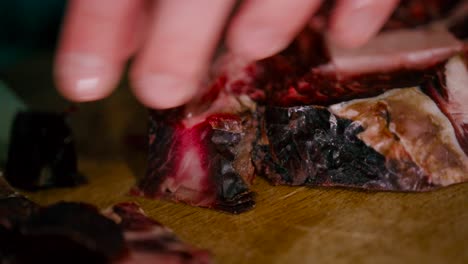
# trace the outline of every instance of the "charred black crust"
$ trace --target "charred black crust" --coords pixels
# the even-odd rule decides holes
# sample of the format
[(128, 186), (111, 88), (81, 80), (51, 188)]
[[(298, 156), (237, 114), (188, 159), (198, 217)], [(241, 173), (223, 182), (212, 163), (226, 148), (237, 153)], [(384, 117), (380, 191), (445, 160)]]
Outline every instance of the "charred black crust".
[(254, 195), (250, 190), (249, 186), (242, 177), (235, 169), (233, 165), (237, 152), (236, 146), (240, 143), (243, 136), (242, 133), (235, 133), (222, 130), (214, 130), (211, 139), (214, 152), (213, 158), (215, 159), (216, 165), (212, 167), (213, 169), (211, 173), (215, 176), (215, 185), (217, 189), (217, 201), (213, 208), (236, 214), (246, 211), (254, 207)]
[(157, 194), (160, 185), (175, 167), (173, 159), (168, 159), (171, 148), (175, 141), (174, 137), (175, 133), (175, 128), (167, 123), (160, 121), (160, 117), (156, 115), (156, 111), (152, 111), (149, 116), (148, 137), (149, 145), (148, 158), (148, 166), (146, 176), (141, 179), (138, 184), (139, 189), (147, 196), (153, 196)]
[(269, 107), (265, 109), (264, 128), (268, 137), (269, 144), (260, 143), (255, 145), (252, 157), (257, 173), (266, 176), (273, 184), (323, 186), (332, 185), (358, 187), (368, 186), (374, 182), (384, 180), (388, 172), (385, 166), (385, 157), (366, 145), (355, 136), (363, 130), (360, 125), (349, 120), (336, 117), (323, 107), (306, 106), (289, 108)]

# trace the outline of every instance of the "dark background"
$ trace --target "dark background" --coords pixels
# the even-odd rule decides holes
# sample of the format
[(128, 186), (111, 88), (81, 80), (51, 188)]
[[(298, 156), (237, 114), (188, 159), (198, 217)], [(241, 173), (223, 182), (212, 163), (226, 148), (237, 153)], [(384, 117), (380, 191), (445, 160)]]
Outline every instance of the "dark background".
[(66, 2), (65, 0), (4, 0), (0, 2), (0, 26), (1, 30), (0, 39), (0, 73), (4, 74), (12, 67), (23, 61), (28, 59), (41, 53), (53, 53), (55, 46)]

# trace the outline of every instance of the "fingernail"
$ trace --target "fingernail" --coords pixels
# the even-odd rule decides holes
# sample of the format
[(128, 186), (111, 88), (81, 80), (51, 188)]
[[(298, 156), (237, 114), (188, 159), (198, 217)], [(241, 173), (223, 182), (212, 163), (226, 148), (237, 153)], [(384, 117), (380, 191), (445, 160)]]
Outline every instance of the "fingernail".
[(278, 34), (276, 30), (272, 28), (265, 26), (255, 28), (244, 32), (240, 35), (233, 37), (231, 43), (231, 49), (235, 54), (243, 57), (249, 60), (256, 60), (265, 58), (274, 54), (280, 51), (288, 45), (288, 42), (280, 36)]
[(176, 107), (184, 104), (191, 100), (195, 95), (197, 91), (197, 82), (178, 77), (170, 74), (146, 74), (134, 79), (133, 83), (136, 96), (142, 103), (149, 107), (157, 109), (164, 109)]
[(335, 43), (344, 48), (356, 48), (365, 44), (370, 37), (376, 33), (380, 26), (377, 22), (376, 24), (375, 9), (372, 4), (362, 4), (340, 17), (331, 30), (331, 36)]
[(97, 56), (86, 54), (73, 53), (60, 56), (57, 60), (55, 68), (55, 74), (59, 90), (69, 99), (77, 101), (90, 101), (100, 99), (108, 95), (119, 82), (122, 70), (122, 66), (119, 64), (107, 61)]

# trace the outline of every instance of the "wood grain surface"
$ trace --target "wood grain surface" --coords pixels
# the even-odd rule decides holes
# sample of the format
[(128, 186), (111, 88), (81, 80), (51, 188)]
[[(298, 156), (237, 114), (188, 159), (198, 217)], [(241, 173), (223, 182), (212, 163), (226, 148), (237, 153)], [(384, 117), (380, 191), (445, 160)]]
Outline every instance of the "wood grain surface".
[[(197, 246), (211, 250), (214, 254), (218, 263), (468, 263), (468, 184), (462, 184), (426, 193), (408, 193), (368, 192), (336, 188), (274, 187), (258, 178), (253, 188), (257, 193), (257, 204), (255, 210), (239, 215), (233, 215), (162, 201), (155, 201), (127, 196), (127, 191), (145, 171), (145, 150), (124, 145), (125, 134), (144, 134), (146, 123), (145, 110), (135, 102), (128, 89), (122, 87), (113, 96), (103, 101), (80, 105), (80, 111), (73, 115), (72, 122), (80, 155), (79, 164), (80, 171), (88, 177), (90, 183), (77, 188), (48, 190), (35, 193), (26, 193), (31, 199), (44, 205), (63, 200), (88, 202), (104, 208), (120, 201), (137, 201), (149, 215), (173, 229), (182, 239)], [(40, 90), (27, 87), (25, 78), (45, 78), (33, 63), (32, 70), (22, 69), (15, 73), (23, 77), (10, 82), (27, 102), (38, 108), (56, 109), (65, 105), (51, 87)]]

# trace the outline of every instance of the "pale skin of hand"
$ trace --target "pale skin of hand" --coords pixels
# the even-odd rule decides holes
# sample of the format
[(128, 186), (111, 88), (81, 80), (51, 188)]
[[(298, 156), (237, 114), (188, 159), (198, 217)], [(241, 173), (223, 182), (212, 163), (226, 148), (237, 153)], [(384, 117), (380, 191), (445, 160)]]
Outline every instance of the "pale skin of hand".
[[(321, 4), (323, 0), (245, 0), (229, 22), (228, 20), (235, 5), (236, 0), (70, 0), (64, 22), (56, 57), (54, 73), (58, 89), (68, 99), (78, 102), (92, 101), (104, 98), (111, 94), (121, 78), (126, 64), (130, 58), (134, 58), (130, 70), (131, 87), (138, 100), (148, 107), (158, 109), (172, 108), (184, 104), (200, 92), (200, 82), (205, 76), (223, 29), (227, 26), (226, 43), (231, 52), (247, 60), (257, 60), (273, 55), (286, 47), (310, 20)], [(350, 48), (357, 47), (364, 44), (377, 33), (397, 5), (398, 0), (337, 0), (332, 15), (328, 35), (339, 45)]]

